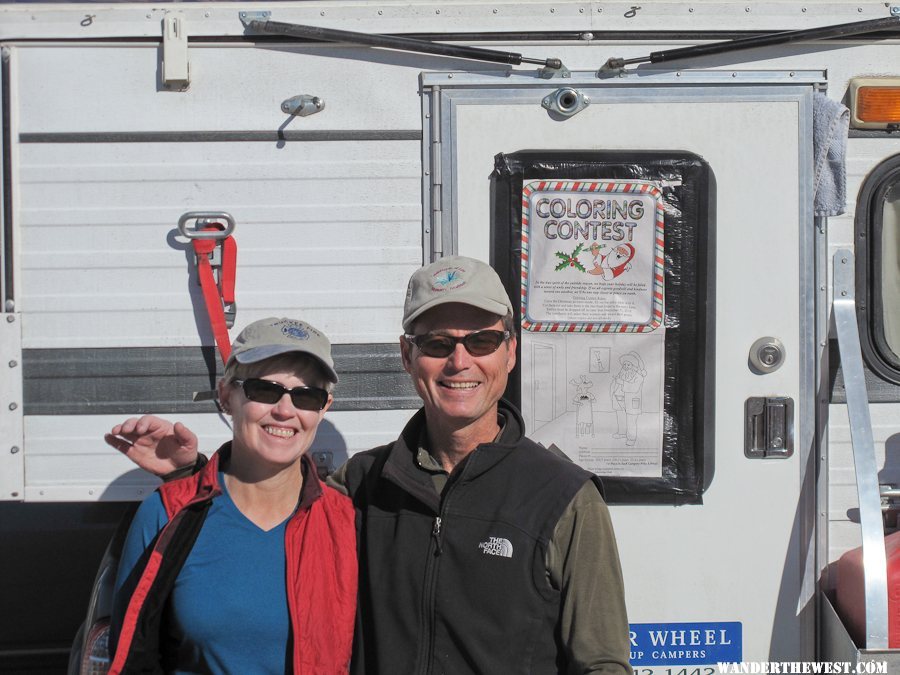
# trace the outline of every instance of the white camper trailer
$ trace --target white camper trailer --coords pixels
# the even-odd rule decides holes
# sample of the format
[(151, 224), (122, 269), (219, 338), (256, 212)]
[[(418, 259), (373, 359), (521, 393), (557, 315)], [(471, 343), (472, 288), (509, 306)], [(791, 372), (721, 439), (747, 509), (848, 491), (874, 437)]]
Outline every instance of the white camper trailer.
[[(214, 345), (225, 329), (271, 315), (301, 315), (331, 335), (342, 385), (313, 449), (323, 471), (354, 453), (392, 439), (419, 403), (400, 366), (397, 344), (406, 278), (421, 264), (455, 252), (492, 261), (514, 298), (522, 328), (520, 363), (507, 395), (522, 408), (532, 436), (604, 477), (624, 569), (634, 668), (641, 675), (710, 675), (736, 663), (827, 661), (900, 669), (900, 651), (890, 650), (882, 523), (896, 523), (892, 491), (900, 488), (900, 61), (900, 6), (878, 1), (540, 1), (323, 1), (258, 3), (0, 4), (2, 196), (0, 266), (0, 497), (8, 524), (37, 504), (54, 504), (55, 512), (144, 499), (156, 483), (102, 443), (102, 434), (125, 416), (148, 412), (180, 418), (211, 443), (230, 434), (208, 393), (222, 367)], [(855, 644), (833, 606), (836, 559), (866, 543), (866, 631)]]

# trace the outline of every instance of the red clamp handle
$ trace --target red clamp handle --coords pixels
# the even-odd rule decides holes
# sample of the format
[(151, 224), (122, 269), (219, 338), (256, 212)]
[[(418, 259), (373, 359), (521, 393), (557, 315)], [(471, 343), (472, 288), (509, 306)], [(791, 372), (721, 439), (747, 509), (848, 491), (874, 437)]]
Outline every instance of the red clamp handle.
[[(224, 306), (235, 304), (235, 287), (237, 247), (233, 237), (229, 235), (222, 239), (206, 238), (195, 238), (191, 239), (197, 262), (199, 280), (212, 331), (223, 362), (226, 365), (231, 352), (231, 348)], [(221, 243), (222, 250), (219, 283), (216, 282), (210, 259), (216, 248)], [(197, 231), (223, 231), (227, 228), (219, 223), (208, 223)]]

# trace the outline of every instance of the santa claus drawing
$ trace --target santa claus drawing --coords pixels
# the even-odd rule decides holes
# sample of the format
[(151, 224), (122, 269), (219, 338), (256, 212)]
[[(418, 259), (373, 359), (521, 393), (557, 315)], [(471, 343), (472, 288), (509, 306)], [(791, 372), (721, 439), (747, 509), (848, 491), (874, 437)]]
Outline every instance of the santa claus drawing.
[(631, 261), (635, 253), (634, 247), (628, 243), (623, 243), (618, 245), (605, 254), (602, 253), (602, 247), (594, 241), (589, 250), (593, 256), (593, 268), (587, 271), (591, 274), (600, 276), (607, 281), (612, 280), (631, 268)]

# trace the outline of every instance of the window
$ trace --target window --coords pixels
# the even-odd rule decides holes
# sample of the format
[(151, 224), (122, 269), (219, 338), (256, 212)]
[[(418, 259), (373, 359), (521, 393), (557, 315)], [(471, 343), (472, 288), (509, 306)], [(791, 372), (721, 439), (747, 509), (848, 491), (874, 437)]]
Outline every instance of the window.
[(882, 378), (900, 385), (900, 155), (896, 155), (881, 163), (864, 181), (859, 197), (856, 218), (857, 282), (858, 296), (857, 308), (864, 354), (869, 367)]

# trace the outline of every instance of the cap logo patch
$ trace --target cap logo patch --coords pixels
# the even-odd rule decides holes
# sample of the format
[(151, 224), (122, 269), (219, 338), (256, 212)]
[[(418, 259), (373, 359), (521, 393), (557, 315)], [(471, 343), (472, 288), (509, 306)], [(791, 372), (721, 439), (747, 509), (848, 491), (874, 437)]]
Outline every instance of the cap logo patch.
[(432, 291), (447, 291), (456, 289), (465, 285), (466, 281), (463, 277), (464, 269), (457, 267), (452, 268), (445, 268), (438, 271), (433, 276)]
[(309, 339), (309, 334), (300, 324), (290, 323), (282, 327), (281, 332), (287, 337), (299, 340), (305, 340)]

